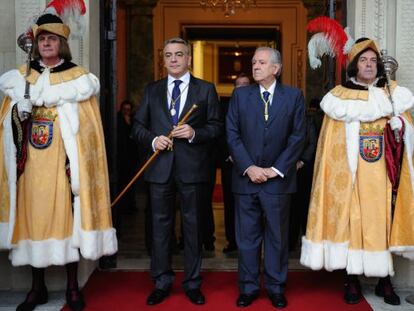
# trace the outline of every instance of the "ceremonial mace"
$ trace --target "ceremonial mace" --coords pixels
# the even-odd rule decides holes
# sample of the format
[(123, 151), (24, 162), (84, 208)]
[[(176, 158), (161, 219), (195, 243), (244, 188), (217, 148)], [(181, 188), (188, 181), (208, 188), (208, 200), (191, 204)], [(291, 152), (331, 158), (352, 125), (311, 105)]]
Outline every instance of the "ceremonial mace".
[[(392, 57), (387, 54), (387, 50), (383, 49), (382, 51), (381, 49), (381, 59), (384, 66), (384, 70), (386, 79), (386, 84), (388, 95), (389, 100), (391, 103), (393, 111), (393, 116), (397, 116), (397, 113), (394, 104), (393, 98), (391, 92), (391, 75), (395, 73), (398, 68), (398, 63), (395, 58)], [(397, 143), (400, 143), (401, 140), (399, 131), (400, 130), (396, 129), (392, 132), (394, 132), (394, 136)]]
[[(31, 67), (31, 57), (33, 45), (33, 40), (31, 36), (25, 33), (23, 33), (18, 37), (17, 42), (18, 46), (25, 52), (27, 53), (26, 67), (26, 71), (25, 78), (26, 78), (30, 75)], [(25, 89), (24, 98), (26, 99), (30, 99), (30, 84), (26, 79), (25, 85)], [(29, 114), (26, 111), (25, 114)]]
[[(141, 168), (121, 192), (111, 204), (111, 208), (116, 205), (116, 204), (129, 189), (132, 185), (142, 174), (158, 155), (160, 152), (160, 150), (156, 150), (152, 155), (144, 164)], [(198, 106), (194, 103), (191, 108), (184, 116), (180, 121), (177, 126), (183, 125)], [(170, 139), (172, 138), (172, 130), (167, 137)]]

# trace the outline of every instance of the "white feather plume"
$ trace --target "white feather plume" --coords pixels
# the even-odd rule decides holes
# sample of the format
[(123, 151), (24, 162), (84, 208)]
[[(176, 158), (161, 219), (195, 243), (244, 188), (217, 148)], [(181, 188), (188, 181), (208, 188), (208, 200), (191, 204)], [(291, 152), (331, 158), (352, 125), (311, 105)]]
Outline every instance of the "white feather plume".
[(310, 65), (312, 69), (315, 69), (321, 66), (321, 60), (320, 60), (323, 55), (328, 55), (332, 57), (336, 57), (330, 46), (330, 44), (328, 40), (322, 32), (320, 32), (313, 35), (308, 44), (308, 53)]
[(355, 41), (352, 37), (350, 33), (350, 28), (348, 27), (347, 26), (344, 30), (346, 34), (348, 39), (345, 45), (344, 44), (343, 52), (344, 54), (348, 54), (350, 51), (352, 47), (355, 43)]

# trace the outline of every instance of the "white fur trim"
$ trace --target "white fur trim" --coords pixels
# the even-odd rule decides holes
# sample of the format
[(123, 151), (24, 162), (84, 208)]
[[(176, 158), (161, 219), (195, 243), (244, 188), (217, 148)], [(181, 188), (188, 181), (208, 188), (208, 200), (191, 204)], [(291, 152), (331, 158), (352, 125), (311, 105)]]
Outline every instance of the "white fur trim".
[(403, 118), (405, 126), (405, 129), (403, 137), (404, 143), (404, 147), (407, 157), (409, 170), (413, 195), (414, 197), (414, 168), (413, 164), (414, 146), (414, 130), (412, 125), (404, 118)]
[(346, 270), (348, 274), (351, 274), (360, 275), (364, 273), (363, 254), (363, 250), (356, 250), (350, 249), (349, 251), (348, 249), (348, 254)]
[[(73, 80), (52, 85), (50, 85), (49, 69), (45, 69), (39, 77), (34, 85), (30, 85), (30, 98), (34, 104), (32, 105), (50, 107), (63, 105), (66, 103), (73, 103), (83, 101), (88, 99), (99, 92), (100, 85), (97, 77), (90, 73), (85, 74)], [(0, 77), (0, 90), (16, 102), (24, 98), (25, 80), (18, 70), (12, 70), (7, 72)]]
[(375, 252), (363, 250), (356, 250), (348, 249), (350, 242), (334, 243), (325, 240), (319, 243), (312, 242), (303, 237), (302, 240), (302, 248), (300, 261), (302, 265), (306, 266), (314, 270), (319, 270), (323, 268), (329, 271), (341, 269), (346, 269), (348, 274), (363, 274), (369, 277), (371, 276), (384, 277), (388, 275), (394, 276), (392, 256), (389, 251), (383, 251)]
[(84, 258), (92, 260), (96, 260), (103, 256), (112, 255), (116, 253), (118, 249), (118, 244), (116, 234), (116, 230), (113, 228), (109, 228), (111, 229), (100, 231), (89, 231), (81, 230), (80, 233), (81, 238), (80, 251)]
[[(388, 98), (385, 93), (381, 88), (373, 87), (369, 87), (368, 101), (348, 99), (343, 99), (336, 97), (331, 93), (325, 95), (320, 105), (324, 112), (333, 119), (346, 122), (358, 121), (363, 122), (371, 122), (383, 117), (393, 115), (393, 108)], [(397, 114), (400, 114), (412, 108), (414, 104), (414, 98), (412, 93), (404, 87), (396, 86), (393, 95), (395, 109)]]
[(73, 210), (73, 223), (72, 242), (73, 246), (79, 248), (80, 244), (80, 240), (81, 222), (80, 202), (80, 198), (79, 195), (75, 195), (74, 197)]
[(345, 123), (346, 139), (347, 156), (348, 164), (350, 171), (352, 175), (352, 182), (355, 182), (356, 173), (358, 165), (359, 151), (359, 135), (360, 123), (357, 121), (353, 121), (355, 122)]
[(394, 275), (393, 262), (391, 253), (388, 251), (381, 251), (373, 252), (375, 251), (357, 250), (349, 250), (348, 257), (348, 264), (346, 269), (348, 274), (363, 274), (368, 277), (384, 277), (389, 275), (392, 276)]
[[(80, 200), (76, 195), (74, 207), (74, 220), (73, 233), (72, 237), (62, 240), (51, 239), (40, 241), (25, 240), (19, 241), (17, 245), (13, 246), (9, 256), (13, 266), (29, 265), (40, 268), (46, 267), (52, 265), (63, 265), (72, 262), (79, 261), (79, 250), (83, 257), (90, 260), (96, 260), (105, 255), (113, 255), (117, 250), (117, 240), (114, 228), (102, 231), (86, 231), (81, 229)], [(5, 229), (0, 225), (0, 233)]]
[(71, 104), (66, 104), (57, 107), (59, 117), (61, 133), (67, 156), (68, 155), (71, 174), (71, 187), (73, 195), (78, 195), (80, 187), (79, 162), (78, 153), (78, 147), (76, 137), (76, 135), (79, 130), (79, 122), (78, 107), (78, 103), (73, 103)]
[(305, 236), (302, 239), (302, 248), (300, 261), (302, 265), (306, 266), (314, 270), (319, 270), (324, 268), (328, 271), (332, 271), (338, 269), (344, 269), (347, 265), (348, 242), (340, 243), (333, 243), (329, 241), (323, 241), (320, 243), (315, 243), (309, 240), (308, 241)]
[(309, 240), (304, 236), (303, 235), (302, 240), (301, 252), (300, 263), (303, 265), (312, 269), (313, 270), (319, 270), (323, 268), (324, 264), (324, 259), (323, 244), (321, 243), (314, 243)]
[(19, 241), (17, 245), (11, 250), (9, 257), (13, 266), (31, 265), (38, 268), (43, 268), (52, 265), (64, 265), (71, 262), (79, 261), (79, 252), (77, 248), (73, 248), (71, 244), (71, 237), (63, 240), (50, 239), (39, 241), (25, 240)]
[(117, 243), (116, 231), (112, 228), (107, 230), (99, 231), (86, 231), (81, 228), (81, 219), (80, 200), (79, 196), (75, 196), (74, 205), (74, 222), (72, 240), (72, 246), (80, 249), (82, 256), (87, 259), (95, 260), (105, 255), (111, 255), (117, 252), (118, 247)]
[(9, 204), (10, 204), (8, 228), (7, 233), (4, 237), (0, 236), (0, 240), (7, 239), (7, 240), (2, 242), (7, 248), (11, 248), (11, 243), (14, 230), (16, 211), (17, 178), (16, 167), (16, 147), (13, 140), (13, 134), (11, 116), (12, 108), (15, 103), (12, 101), (10, 104), (10, 109), (7, 114), (3, 123), (3, 141), (5, 166), (8, 180), (9, 196)]

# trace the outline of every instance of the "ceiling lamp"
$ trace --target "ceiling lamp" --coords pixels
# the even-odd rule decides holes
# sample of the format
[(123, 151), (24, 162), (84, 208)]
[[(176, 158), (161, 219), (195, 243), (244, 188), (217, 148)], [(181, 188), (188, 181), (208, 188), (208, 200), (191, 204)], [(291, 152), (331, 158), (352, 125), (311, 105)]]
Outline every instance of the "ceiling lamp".
[(256, 6), (256, 0), (200, 0), (200, 5), (205, 9), (210, 7), (213, 12), (217, 9), (221, 9), (224, 13), (225, 17), (228, 17), (235, 14), (236, 12), (236, 8), (241, 8), (245, 10), (249, 9), (250, 6)]

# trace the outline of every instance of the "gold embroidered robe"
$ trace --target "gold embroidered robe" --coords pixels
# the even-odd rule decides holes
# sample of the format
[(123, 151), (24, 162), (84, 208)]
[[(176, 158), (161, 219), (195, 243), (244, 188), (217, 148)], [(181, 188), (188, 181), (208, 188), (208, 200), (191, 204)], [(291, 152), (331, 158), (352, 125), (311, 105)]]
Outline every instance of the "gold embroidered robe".
[[(117, 241), (115, 231), (112, 226), (107, 165), (102, 125), (96, 95), (99, 90), (99, 80), (81, 67), (76, 66), (67, 70), (56, 72), (45, 71), (41, 73), (33, 70), (27, 79), (31, 85), (31, 99), (34, 105), (32, 116), (48, 112), (56, 116), (53, 120), (53, 141), (47, 148), (37, 149), (28, 142), (28, 151), (24, 171), (18, 180), (16, 176), (16, 147), (13, 140), (13, 130), (11, 125), (12, 107), (23, 97), (25, 81), (23, 77), (24, 68), (7, 72), (0, 79), (0, 88), (6, 95), (0, 110), (0, 222), (0, 248), (10, 249), (10, 257), (12, 264), (18, 266), (28, 264), (37, 267), (46, 267), (50, 265), (60, 265), (79, 260), (79, 252), (84, 258), (95, 260), (102, 256), (115, 253), (117, 249)], [(68, 158), (71, 175), (70, 183), (66, 172), (66, 158)]]
[(394, 215), (391, 218), (391, 184), (387, 176), (383, 146), (381, 159), (374, 162), (367, 162), (360, 154), (360, 136), (368, 126), (378, 126), (382, 129), (385, 125), (388, 117), (392, 116), (392, 107), (383, 89), (371, 86), (367, 91), (348, 89), (339, 85), (324, 97), (321, 106), (326, 114), (319, 138), (315, 164), (311, 198), (306, 235), (302, 240), (301, 263), (315, 270), (324, 268), (329, 271), (337, 269), (346, 269), (349, 274), (362, 274), (382, 277), (394, 274), (391, 252), (395, 252), (409, 258), (414, 258), (414, 170), (413, 166), (414, 132), (409, 109), (414, 105), (414, 97), (408, 89), (394, 85), (393, 95), (397, 112), (403, 116), (405, 125), (404, 149), (400, 180)]

